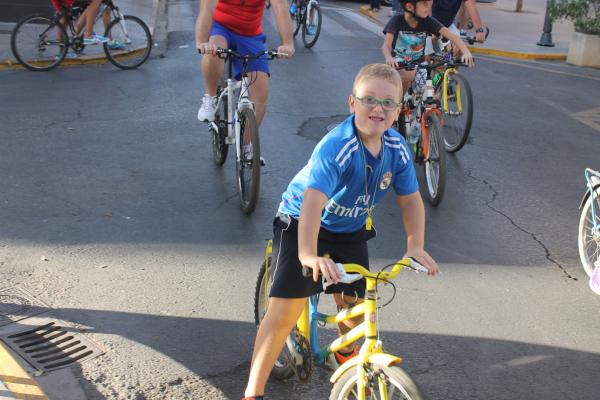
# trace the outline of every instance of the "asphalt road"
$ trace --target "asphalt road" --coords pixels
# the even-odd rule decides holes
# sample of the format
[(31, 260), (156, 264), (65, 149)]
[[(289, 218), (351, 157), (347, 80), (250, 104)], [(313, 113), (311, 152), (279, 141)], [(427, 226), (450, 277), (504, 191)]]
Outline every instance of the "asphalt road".
[[(244, 216), (238, 208), (234, 166), (231, 157), (221, 169), (213, 165), (207, 128), (195, 119), (203, 89), (191, 31), (197, 2), (183, 0), (171, 3), (169, 48), (164, 58), (154, 58), (137, 71), (120, 71), (109, 65), (57, 69), (49, 73), (0, 71), (0, 275), (1, 287), (20, 286), (48, 305), (39, 309), (81, 329), (106, 352), (74, 369), (89, 399), (238, 399), (244, 390), (255, 331), (252, 308), (254, 284), (274, 213), (286, 184), (305, 163), (318, 139), (348, 112), (346, 102), (355, 73), (366, 63), (381, 61), (379, 28), (348, 9), (358, 4), (324, 2), (325, 21), (321, 38), (312, 51), (302, 48), (300, 40), (294, 60), (273, 62), (269, 110), (261, 130), (261, 147), (268, 164), (263, 171), (259, 204), (253, 216)], [(577, 68), (559, 63), (520, 62), (480, 57), (474, 70), (464, 71), (473, 88), (476, 108), (471, 140), (460, 153), (448, 157), (448, 182), (444, 202), (436, 209), (427, 208), (427, 248), (441, 265), (444, 274), (435, 278), (405, 273), (398, 279), (396, 300), (383, 310), (383, 337), (387, 350), (404, 357), (404, 367), (433, 399), (597, 399), (600, 388), (597, 369), (600, 364), (600, 298), (587, 289), (587, 280), (579, 263), (576, 244), (579, 202), (584, 189), (583, 168), (598, 167), (596, 150), (600, 147), (600, 71)], [(382, 266), (402, 256), (405, 241), (399, 213), (391, 196), (374, 213), (379, 236), (370, 246), (372, 266)], [(328, 398), (328, 371), (319, 368), (309, 384), (271, 382), (268, 389), (269, 399)], [(270, 12), (264, 21), (270, 47), (279, 44)]]

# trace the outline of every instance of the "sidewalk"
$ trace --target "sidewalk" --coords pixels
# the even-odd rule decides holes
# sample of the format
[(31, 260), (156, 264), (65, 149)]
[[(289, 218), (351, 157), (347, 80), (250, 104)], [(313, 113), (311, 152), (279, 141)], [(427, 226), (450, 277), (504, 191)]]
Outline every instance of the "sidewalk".
[[(139, 17), (147, 24), (154, 39), (156, 29), (160, 22), (156, 19), (160, 19), (159, 10), (162, 2), (167, 0), (116, 0), (115, 4), (120, 8), (121, 12)], [(10, 43), (12, 30), (15, 24), (11, 23), (0, 22), (0, 69), (13, 66), (18, 65), (12, 53)], [(105, 62), (105, 57), (102, 44), (101, 45), (86, 46), (84, 53), (75, 59), (64, 59), (61, 65), (75, 65), (91, 63)], [(94, 31), (100, 34), (104, 32), (104, 28), (102, 21), (98, 21), (95, 26)]]
[[(544, 59), (565, 60), (568, 52), (568, 46), (573, 30), (572, 22), (557, 22), (553, 24), (552, 37), (555, 47), (543, 47), (536, 44), (540, 39), (543, 31), (546, 4), (546, 0), (524, 0), (523, 12), (519, 13), (514, 12), (516, 0), (498, 0), (494, 3), (477, 3), (481, 16), (484, 25), (490, 27), (490, 34), (486, 43), (471, 46), (472, 52), (478, 54), (485, 54), (523, 59)], [(369, 6), (361, 6), (360, 11), (383, 26), (389, 19), (389, 8), (383, 8), (379, 13), (374, 13), (368, 10)]]

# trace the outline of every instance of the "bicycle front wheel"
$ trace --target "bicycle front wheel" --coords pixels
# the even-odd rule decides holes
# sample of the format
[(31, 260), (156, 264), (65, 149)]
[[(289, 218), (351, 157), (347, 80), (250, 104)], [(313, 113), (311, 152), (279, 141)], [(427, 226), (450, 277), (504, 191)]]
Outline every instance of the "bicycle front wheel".
[(302, 39), (305, 47), (310, 48), (315, 45), (317, 41), (321, 31), (322, 19), (322, 13), (319, 5), (315, 3), (309, 3), (309, 7), (307, 11), (305, 19), (305, 23), (302, 30)]
[(444, 104), (444, 111), (445, 123), (443, 131), (444, 145), (446, 151), (453, 153), (459, 151), (467, 141), (470, 133), (473, 117), (473, 95), (469, 84), (466, 78), (457, 73), (453, 73), (448, 76), (448, 84)]
[(55, 23), (52, 19), (37, 15), (26, 17), (16, 24), (12, 32), (11, 39), (11, 48), (14, 56), (23, 66), (32, 71), (48, 71), (52, 69), (62, 62), (67, 52), (68, 46), (68, 40), (66, 31), (59, 23)]
[[(258, 327), (264, 316), (268, 307), (270, 284), (272, 281), (273, 270), (271, 263), (271, 259), (269, 256), (269, 272), (268, 277), (266, 271), (266, 265), (264, 261), (261, 267), (256, 284), (254, 302), (255, 325)], [(291, 377), (294, 373), (294, 371), (289, 360), (293, 359), (290, 354), (286, 345), (276, 361), (271, 374), (277, 379), (281, 380)]]
[(104, 51), (109, 61), (116, 66), (122, 69), (133, 69), (138, 67), (144, 63), (148, 58), (151, 52), (152, 46), (152, 40), (150, 32), (147, 26), (142, 20), (137, 17), (129, 15), (125, 15), (123, 19), (117, 18), (112, 21), (107, 28), (105, 34), (109, 41), (104, 44)]
[(443, 143), (440, 120), (436, 114), (430, 113), (426, 118), (426, 124), (429, 151), (424, 163), (428, 201), (431, 205), (436, 206), (441, 202), (445, 190), (446, 170), (446, 155), (443, 149)]
[[(213, 160), (217, 166), (221, 166), (225, 163), (228, 153), (229, 145), (225, 142), (228, 134), (227, 130), (228, 106), (227, 102), (229, 97), (225, 94), (221, 99), (221, 103), (215, 114), (214, 124), (209, 124), (212, 137)], [(226, 88), (225, 84), (222, 79), (217, 88), (217, 98), (220, 98), (221, 94)]]
[[(369, 364), (364, 367), (368, 370), (370, 376), (368, 384), (367, 393), (361, 398), (376, 399), (401, 400), (423, 400), (424, 397), (416, 384), (408, 374), (402, 368), (395, 366), (386, 366), (375, 364)], [(358, 376), (355, 368), (349, 368), (339, 379), (333, 386), (329, 400), (356, 400), (359, 398), (358, 387)]]
[(251, 108), (243, 108), (238, 114), (238, 122), (240, 125), (240, 130), (239, 157), (237, 163), (238, 189), (242, 211), (247, 214), (252, 213), (255, 209), (258, 197), (260, 182), (260, 166), (261, 161), (260, 156), (259, 131), (254, 112)]
[(589, 197), (582, 208), (580, 217), (578, 235), (578, 244), (579, 254), (583, 268), (588, 276), (591, 276), (594, 268), (594, 263), (600, 258), (600, 232), (598, 232), (596, 227), (600, 226), (600, 215), (596, 215), (595, 221), (592, 214), (592, 203), (595, 211), (600, 211), (600, 203), (599, 199), (600, 193), (600, 189), (596, 189), (595, 193)]

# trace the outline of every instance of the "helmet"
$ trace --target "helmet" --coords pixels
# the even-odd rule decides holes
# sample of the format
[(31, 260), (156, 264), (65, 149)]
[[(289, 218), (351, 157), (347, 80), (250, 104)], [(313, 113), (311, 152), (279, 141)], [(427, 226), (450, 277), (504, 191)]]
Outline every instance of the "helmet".
[(416, 7), (416, 3), (420, 1), (429, 1), (427, 0), (399, 0), (403, 7), (404, 11), (409, 13), (413, 15), (414, 18), (422, 22), (423, 18), (417, 16), (414, 12), (407, 9), (406, 4), (413, 4), (413, 7)]

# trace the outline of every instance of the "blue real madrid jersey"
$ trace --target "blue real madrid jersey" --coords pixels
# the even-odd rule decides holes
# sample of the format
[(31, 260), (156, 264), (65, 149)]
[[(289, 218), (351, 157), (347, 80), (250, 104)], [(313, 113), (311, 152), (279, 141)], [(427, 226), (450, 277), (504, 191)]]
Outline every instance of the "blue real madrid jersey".
[(354, 116), (350, 116), (322, 139), (315, 148), (308, 163), (292, 180), (283, 194), (278, 211), (299, 218), (305, 189), (312, 188), (324, 193), (328, 199), (321, 218), (321, 226), (330, 231), (338, 233), (348, 233), (357, 231), (364, 226), (370, 208), (379, 202), (391, 186), (398, 195), (412, 194), (419, 189), (409, 149), (403, 137), (396, 130), (388, 129), (383, 136), (383, 145), (379, 159), (373, 156), (362, 144), (354, 126)]

